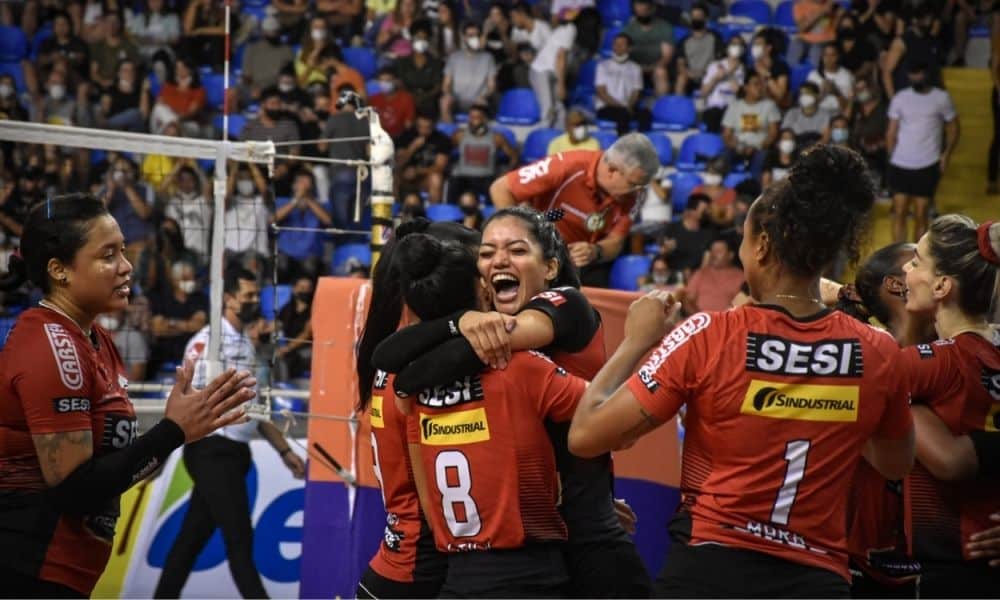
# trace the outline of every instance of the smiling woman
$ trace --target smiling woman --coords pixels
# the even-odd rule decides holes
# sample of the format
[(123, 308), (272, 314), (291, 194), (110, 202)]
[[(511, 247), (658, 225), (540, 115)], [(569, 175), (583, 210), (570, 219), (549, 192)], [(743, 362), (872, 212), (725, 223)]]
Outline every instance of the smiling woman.
[(99, 314), (124, 308), (129, 300), (132, 266), (124, 256), (124, 239), (117, 223), (103, 203), (87, 193), (51, 198), (35, 207), (27, 218), (22, 239), (22, 261), (13, 261), (13, 265), (45, 294), (38, 307), (22, 312), (0, 355), (0, 580), (4, 581), (3, 595), (30, 597), (88, 597), (107, 562), (119, 512), (118, 496), (160, 466), (174, 449), (244, 417), (241, 411), (232, 410), (252, 397), (250, 373), (225, 372), (200, 391), (191, 390), (191, 365), (178, 369), (177, 381), (168, 398), (164, 419), (143, 435), (138, 437), (134, 410), (128, 398), (126, 370), (109, 333), (94, 322)]

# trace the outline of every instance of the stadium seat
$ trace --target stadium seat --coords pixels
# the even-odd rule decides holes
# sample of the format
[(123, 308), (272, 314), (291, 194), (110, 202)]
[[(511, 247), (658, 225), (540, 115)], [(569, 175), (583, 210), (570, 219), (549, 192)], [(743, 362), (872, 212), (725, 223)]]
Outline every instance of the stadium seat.
[(28, 55), (28, 42), (26, 36), (18, 27), (6, 26), (0, 26), (0, 61), (7, 62), (13, 62), (22, 60)]
[(622, 28), (621, 26), (612, 26), (614, 25), (606, 27), (600, 50), (601, 56), (606, 58), (611, 56), (614, 38), (621, 32)]
[(652, 111), (653, 122), (652, 126), (653, 130), (662, 131), (684, 131), (693, 127), (697, 119), (697, 112), (693, 101), (690, 97), (675, 95), (667, 95), (658, 99), (654, 105)]
[(616, 259), (612, 265), (610, 273), (610, 287), (613, 289), (629, 291), (635, 291), (639, 289), (638, 279), (643, 276), (648, 275), (652, 261), (647, 255), (625, 255)]
[[(229, 140), (238, 140), (247, 121), (247, 118), (241, 114), (231, 114), (229, 117)], [(223, 129), (223, 115), (216, 115), (213, 120), (213, 125), (216, 130), (221, 133)]]
[(720, 135), (708, 133), (695, 133), (685, 138), (681, 145), (676, 164), (677, 168), (682, 171), (698, 171), (704, 169), (706, 162), (722, 154), (725, 149), (724, 143)]
[(804, 62), (791, 68), (789, 78), (789, 88), (793, 96), (796, 96), (803, 83), (807, 81), (809, 74), (816, 68), (808, 62)]
[(735, 17), (743, 17), (751, 20), (758, 25), (769, 25), (771, 22), (771, 8), (769, 3), (763, 0), (737, 0), (729, 6), (729, 15)]
[(538, 122), (540, 118), (540, 109), (532, 88), (514, 88), (504, 93), (500, 101), (497, 119), (499, 123), (506, 125), (532, 125)]
[(670, 139), (664, 135), (659, 133), (650, 132), (646, 134), (656, 149), (660, 163), (664, 166), (672, 164), (673, 160), (673, 148)]
[(223, 75), (215, 73), (202, 74), (201, 83), (205, 90), (207, 102), (209, 106), (216, 110), (221, 110), (224, 103), (224, 98)]
[(751, 174), (747, 172), (732, 172), (725, 177), (723, 181), (724, 187), (730, 188), (734, 188), (745, 180), (746, 180), (751, 178)]
[(459, 222), (464, 218), (464, 214), (458, 206), (451, 204), (439, 203), (437, 204), (430, 204), (426, 206), (426, 214), (428, 219), (434, 222), (443, 222), (448, 221)]
[(599, 0), (597, 7), (601, 17), (602, 23), (606, 25), (622, 25), (630, 19), (632, 13), (630, 0)]
[(436, 130), (450, 138), (454, 135), (458, 128), (456, 124), (452, 123), (448, 123), (441, 121), (436, 124)]
[(591, 132), (591, 134), (599, 143), (602, 150), (607, 150), (618, 138), (617, 132), (604, 130)]
[(240, 7), (240, 11), (243, 15), (254, 17), (258, 22), (262, 22), (268, 15), (268, 5), (258, 5), (254, 3), (243, 2)]
[(31, 40), (29, 51), (29, 57), (32, 61), (36, 61), (42, 44), (46, 40), (53, 36), (53, 27), (51, 23), (45, 23), (34, 35)]
[(10, 331), (13, 327), (16, 321), (16, 317), (12, 316), (4, 316), (0, 318), (0, 349), (2, 349), (8, 335)]
[(368, 243), (345, 243), (337, 246), (333, 252), (331, 264), (331, 273), (337, 275), (345, 274), (345, 267), (350, 259), (355, 259), (363, 265), (370, 266), (372, 258), (370, 246)]
[(23, 69), (21, 63), (19, 62), (0, 62), (0, 75), (10, 75), (14, 80), (16, 89), (18, 93), (23, 93), (27, 91), (25, 81)]
[(688, 27), (681, 25), (673, 25), (673, 31), (675, 42), (675, 48), (680, 47), (681, 42), (690, 35), (690, 30)]
[(375, 53), (371, 48), (355, 47), (348, 47), (343, 49), (343, 57), (346, 64), (359, 71), (363, 77), (367, 80), (374, 78), (377, 71), (377, 58)]
[(578, 72), (576, 82), (576, 90), (595, 90), (595, 83), (598, 60), (591, 59), (582, 63)]
[(491, 204), (485, 204), (487, 205), (482, 205), (481, 210), (482, 215), (484, 220), (490, 218), (498, 210)]
[(261, 312), (266, 320), (275, 320), (277, 313), (290, 301), (292, 294), (292, 286), (285, 284), (274, 286), (264, 286), (260, 291)]
[(555, 138), (562, 134), (562, 130), (554, 128), (539, 128), (530, 132), (526, 138), (524, 144), (521, 157), (522, 163), (529, 163), (538, 160), (547, 156), (547, 151), (549, 143)]
[(783, 30), (787, 33), (793, 33), (797, 32), (797, 27), (793, 15), (793, 6), (794, 0), (783, 0), (775, 9), (773, 23), (776, 27)]
[(672, 181), (671, 201), (674, 214), (681, 214), (685, 208), (689, 197), (694, 188), (703, 183), (702, 178), (697, 173), (683, 172), (676, 172), (667, 177)]

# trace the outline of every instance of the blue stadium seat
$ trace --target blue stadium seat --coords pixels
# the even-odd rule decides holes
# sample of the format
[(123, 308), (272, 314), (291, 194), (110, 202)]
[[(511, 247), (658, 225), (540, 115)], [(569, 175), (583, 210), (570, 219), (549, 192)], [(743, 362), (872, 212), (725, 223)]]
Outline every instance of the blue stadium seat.
[(370, 246), (368, 243), (347, 243), (338, 245), (333, 252), (331, 264), (331, 274), (345, 274), (344, 269), (350, 259), (354, 258), (362, 264), (370, 267), (372, 258)]
[(694, 188), (703, 183), (702, 178), (697, 173), (683, 172), (676, 172), (667, 177), (672, 181), (671, 201), (674, 214), (681, 214), (686, 206), (687, 200)]
[(267, 16), (267, 5), (258, 5), (254, 3), (243, 2), (240, 7), (240, 12), (244, 15), (254, 17), (259, 22), (263, 21)]
[(534, 125), (540, 118), (540, 109), (532, 88), (514, 88), (504, 93), (500, 101), (497, 119), (499, 123), (506, 125)]
[(6, 26), (0, 26), (0, 61), (7, 62), (13, 62), (22, 60), (28, 55), (28, 42), (26, 36), (18, 27)]
[(800, 64), (793, 66), (790, 71), (789, 80), (789, 88), (793, 96), (796, 96), (803, 83), (807, 81), (809, 75), (815, 68), (810, 62), (804, 62)]
[(6, 341), (8, 334), (13, 327), (16, 321), (16, 316), (2, 316), (0, 319), (0, 349), (2, 349)]
[(652, 261), (647, 255), (625, 255), (616, 259), (612, 265), (609, 280), (611, 289), (630, 291), (635, 291), (639, 289), (638, 279), (643, 276), (648, 275)]
[(676, 164), (677, 168), (682, 171), (696, 171), (704, 169), (706, 162), (722, 154), (725, 149), (724, 143), (720, 135), (708, 133), (695, 133), (685, 138), (681, 145)]
[(482, 205), (481, 210), (484, 220), (489, 218), (495, 213), (497, 209), (491, 204), (485, 204), (487, 205)]
[(611, 56), (613, 43), (614, 39), (617, 35), (622, 30), (622, 26), (615, 26), (614, 25), (606, 27), (600, 50), (601, 56), (606, 58)]
[(681, 25), (673, 25), (673, 31), (675, 42), (675, 47), (679, 47), (680, 43), (686, 38), (690, 35), (690, 30), (688, 27)]
[(363, 77), (367, 80), (375, 77), (377, 70), (377, 57), (375, 53), (371, 48), (355, 47), (348, 47), (343, 49), (343, 57), (346, 64), (359, 71)]
[(162, 84), (159, 79), (155, 72), (150, 72), (148, 77), (150, 84), (150, 91), (153, 97), (154, 101), (159, 95)]
[(599, 143), (602, 150), (608, 149), (618, 138), (617, 132), (604, 130), (595, 131), (590, 133)]
[(729, 6), (729, 15), (736, 17), (744, 17), (749, 19), (759, 25), (769, 25), (771, 22), (771, 9), (769, 4), (763, 0), (737, 0)]
[(292, 294), (292, 286), (285, 284), (281, 284), (276, 286), (267, 285), (260, 289), (260, 297), (261, 311), (265, 319), (270, 320), (274, 320), (278, 312), (290, 301)]
[(732, 172), (725, 177), (723, 181), (723, 185), (728, 188), (734, 188), (745, 180), (749, 179), (751, 178), (751, 174), (747, 172)]
[(430, 204), (426, 206), (426, 214), (428, 219), (435, 222), (451, 221), (456, 222), (461, 221), (464, 217), (464, 215), (459, 207), (452, 204), (440, 203), (438, 204)]
[(554, 128), (538, 128), (530, 132), (525, 140), (521, 158), (523, 163), (529, 163), (538, 160), (547, 156), (547, 149), (550, 142), (555, 138), (562, 134), (562, 130)]
[(667, 95), (658, 99), (654, 105), (652, 111), (653, 122), (651, 127), (655, 130), (684, 131), (695, 126), (697, 118), (697, 112), (693, 101), (690, 97), (675, 95)]
[(215, 110), (222, 110), (224, 99), (223, 74), (210, 73), (201, 75), (201, 83), (206, 93), (207, 104)]
[(28, 57), (33, 61), (36, 61), (42, 44), (46, 40), (53, 36), (53, 26), (51, 22), (46, 22), (34, 35), (31, 40)]
[(630, 0), (599, 0), (597, 7), (601, 17), (602, 23), (606, 25), (622, 25), (629, 20), (632, 14)]
[(600, 130), (604, 130), (617, 131), (617, 123), (618, 122), (604, 119), (596, 119), (596, 125)]
[[(241, 132), (246, 124), (247, 118), (241, 114), (231, 114), (229, 117), (229, 140), (236, 140), (240, 139)], [(223, 115), (218, 115), (213, 118), (213, 125), (216, 131), (221, 133), (223, 129)]]
[(670, 139), (664, 135), (659, 133), (650, 132), (646, 134), (656, 149), (660, 163), (664, 166), (672, 164), (673, 160), (673, 148)]
[(598, 61), (594, 59), (590, 59), (581, 64), (580, 68), (577, 75), (576, 86), (577, 90), (581, 89), (594, 90), (595, 86), (596, 73)]
[(251, 6), (266, 6), (270, 4), (270, 0), (243, 0), (242, 5)]
[(797, 32), (797, 27), (793, 15), (793, 6), (794, 0), (783, 0), (775, 9), (774, 13), (773, 24), (780, 29), (782, 29), (787, 33), (793, 33)]
[(14, 80), (16, 89), (18, 93), (22, 93), (26, 91), (26, 87), (23, 69), (21, 63), (19, 62), (0, 62), (0, 75), (10, 75)]
[(452, 137), (458, 128), (457, 124), (452, 123), (448, 123), (441, 121), (436, 124), (436, 129), (443, 134), (450, 138)]

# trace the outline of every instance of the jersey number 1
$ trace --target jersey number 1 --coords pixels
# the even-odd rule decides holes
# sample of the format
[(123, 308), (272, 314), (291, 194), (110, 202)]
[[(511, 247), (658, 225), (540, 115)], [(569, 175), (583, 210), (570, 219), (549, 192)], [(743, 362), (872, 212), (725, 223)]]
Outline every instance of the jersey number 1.
[[(442, 508), (450, 533), (456, 537), (469, 537), (477, 535), (481, 528), (481, 521), (476, 503), (470, 496), (472, 482), (468, 459), (462, 452), (453, 450), (440, 452), (435, 461), (435, 479), (442, 498)], [(457, 509), (460, 505), (464, 514), (460, 516)], [(453, 476), (449, 482), (449, 474)]]
[(783, 483), (778, 492), (772, 511), (770, 521), (775, 524), (787, 525), (792, 507), (795, 501), (799, 484), (803, 477), (807, 464), (807, 456), (811, 443), (807, 440), (794, 440), (787, 443), (784, 457), (787, 462), (787, 467)]

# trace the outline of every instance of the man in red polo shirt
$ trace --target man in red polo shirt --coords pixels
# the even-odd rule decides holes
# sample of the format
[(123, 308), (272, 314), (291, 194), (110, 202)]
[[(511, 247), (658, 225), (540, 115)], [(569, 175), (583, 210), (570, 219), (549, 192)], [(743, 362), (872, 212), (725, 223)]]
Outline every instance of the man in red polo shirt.
[(543, 212), (561, 211), (562, 217), (555, 223), (568, 247), (572, 259), (581, 270), (581, 277), (585, 285), (607, 287), (610, 264), (622, 251), (632, 223), (632, 212), (644, 189), (660, 166), (655, 148), (645, 135), (633, 133), (620, 138), (605, 152), (585, 150), (562, 152), (512, 171), (494, 181), (490, 189), (491, 200), (498, 210), (524, 202)]

